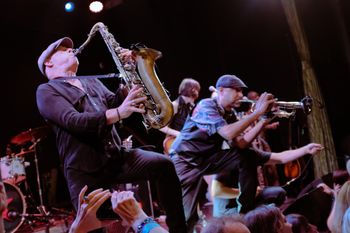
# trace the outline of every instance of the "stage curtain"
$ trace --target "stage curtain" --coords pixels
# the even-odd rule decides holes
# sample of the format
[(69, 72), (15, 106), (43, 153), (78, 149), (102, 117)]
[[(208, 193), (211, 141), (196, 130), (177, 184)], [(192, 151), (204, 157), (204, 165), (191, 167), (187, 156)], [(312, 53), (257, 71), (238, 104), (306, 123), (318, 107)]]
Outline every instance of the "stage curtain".
[[(311, 62), (308, 44), (306, 36), (302, 26), (302, 24), (296, 8), (295, 0), (281, 0), (288, 23), (301, 61), (302, 69), (302, 77), (304, 93), (310, 96), (314, 99), (314, 105), (311, 113), (308, 117), (308, 128), (311, 141), (323, 144), (325, 148), (322, 152), (313, 157), (315, 178), (318, 178), (338, 168), (338, 167), (335, 149), (332, 133), (325, 103)], [(315, 107), (315, 100), (321, 103), (322, 107)]]

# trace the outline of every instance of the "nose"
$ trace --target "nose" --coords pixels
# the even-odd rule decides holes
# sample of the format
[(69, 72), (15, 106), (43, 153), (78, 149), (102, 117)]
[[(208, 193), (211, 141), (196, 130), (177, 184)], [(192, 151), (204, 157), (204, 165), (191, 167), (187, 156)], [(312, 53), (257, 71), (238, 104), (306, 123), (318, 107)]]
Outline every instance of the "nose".
[(69, 48), (68, 47), (67, 52), (72, 53), (73, 53), (74, 49), (73, 48)]

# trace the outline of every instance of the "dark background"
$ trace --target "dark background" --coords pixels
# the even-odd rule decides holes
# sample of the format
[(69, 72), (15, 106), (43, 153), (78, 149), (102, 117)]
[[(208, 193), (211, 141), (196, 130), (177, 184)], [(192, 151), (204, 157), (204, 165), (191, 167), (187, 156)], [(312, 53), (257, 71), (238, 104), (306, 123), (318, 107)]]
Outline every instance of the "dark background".
[[(280, 0), (179, 0), (175, 1), (155, 0), (125, 0), (119, 4), (98, 14), (93, 14), (88, 11), (88, 1), (75, 0), (75, 11), (71, 13), (64, 12), (64, 0), (11, 0), (3, 3), (1, 16), (2, 32), (2, 92), (3, 106), (0, 129), (0, 156), (4, 156), (6, 145), (15, 136), (25, 131), (46, 125), (36, 109), (35, 92), (38, 85), (46, 81), (37, 68), (37, 59), (41, 52), (52, 42), (64, 36), (72, 37), (77, 47), (84, 42), (92, 26), (99, 21), (105, 23), (120, 45), (127, 48), (132, 44), (140, 42), (163, 53), (163, 57), (157, 61), (157, 73), (173, 100), (177, 97), (177, 88), (183, 77), (192, 77), (200, 81), (202, 88), (201, 97), (209, 96), (208, 86), (215, 84), (217, 78), (225, 73), (235, 74), (244, 80), (251, 90), (272, 92), (279, 100), (298, 101), (308, 93), (303, 93), (300, 63)], [(348, 88), (350, 83), (349, 68), (350, 59), (348, 34), (350, 5), (348, 0), (296, 0), (297, 5), (308, 40), (313, 65), (326, 103), (316, 103), (314, 107), (327, 107), (340, 164), (345, 151), (342, 145), (344, 138), (350, 134), (350, 128), (348, 123), (349, 107)], [(81, 63), (79, 71), (79, 75), (117, 72), (101, 37), (97, 35), (79, 57)], [(282, 120), (281, 129), (277, 130), (274, 149), (285, 149), (288, 143), (285, 120)], [(162, 135), (152, 129), (147, 136), (143, 136), (147, 143), (160, 143)], [(117, 80), (103, 81), (112, 89), (117, 88)], [(293, 136), (294, 144), (304, 143), (300, 136)], [(305, 127), (305, 122), (294, 123)]]

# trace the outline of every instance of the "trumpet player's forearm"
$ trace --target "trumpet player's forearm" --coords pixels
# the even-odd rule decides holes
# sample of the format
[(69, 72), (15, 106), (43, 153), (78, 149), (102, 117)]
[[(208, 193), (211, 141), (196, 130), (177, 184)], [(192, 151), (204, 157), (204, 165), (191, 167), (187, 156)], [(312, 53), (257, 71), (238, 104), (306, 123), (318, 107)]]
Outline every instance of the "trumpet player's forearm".
[(224, 126), (219, 129), (218, 132), (224, 139), (229, 141), (231, 140), (235, 140), (235, 138), (239, 136), (242, 132), (258, 119), (258, 118), (262, 115), (256, 112), (252, 112), (254, 113), (248, 115), (242, 119), (238, 121)]
[(257, 123), (256, 123), (254, 127), (245, 134), (244, 135), (244, 136), (237, 140), (236, 141), (237, 144), (239, 148), (243, 149), (249, 147), (252, 142), (261, 132), (264, 128), (266, 124), (266, 120), (264, 119), (265, 120), (261, 120)]

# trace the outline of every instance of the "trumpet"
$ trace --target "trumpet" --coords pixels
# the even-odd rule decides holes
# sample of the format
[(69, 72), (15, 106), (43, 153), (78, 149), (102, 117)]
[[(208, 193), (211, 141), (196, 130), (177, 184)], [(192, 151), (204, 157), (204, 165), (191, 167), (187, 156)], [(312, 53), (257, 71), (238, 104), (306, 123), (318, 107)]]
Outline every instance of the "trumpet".
[[(278, 111), (272, 111), (268, 113), (280, 118), (288, 118), (294, 115), (297, 109), (302, 109), (306, 115), (311, 113), (313, 103), (313, 99), (309, 96), (305, 96), (301, 101), (277, 101), (273, 104), (278, 107)], [(246, 97), (243, 97), (243, 99), (239, 100), (239, 103), (245, 104), (249, 104), (250, 105), (250, 109), (254, 108), (254, 106), (256, 102), (255, 100), (251, 100)], [(209, 89), (212, 93), (216, 93), (217, 91), (215, 87), (210, 85)]]
[[(302, 109), (304, 108), (304, 104), (301, 102), (293, 101), (289, 102), (285, 101), (276, 101), (274, 104), (279, 107), (285, 109), (293, 110), (296, 109)], [(258, 101), (247, 99), (243, 99), (238, 101), (241, 103), (245, 103), (253, 105)]]
[[(305, 114), (307, 114), (311, 113), (312, 107), (312, 99), (310, 96), (306, 96), (300, 101), (277, 101), (273, 104), (278, 107), (278, 111), (272, 111), (271, 113), (277, 117), (283, 118), (281, 117), (283, 117), (287, 118), (293, 115), (297, 109), (301, 109), (303, 110)], [(256, 102), (257, 101), (248, 99), (244, 98), (246, 99), (239, 100), (240, 103), (244, 103), (251, 104), (253, 108)], [(286, 111), (288, 110), (292, 112), (290, 112)]]

